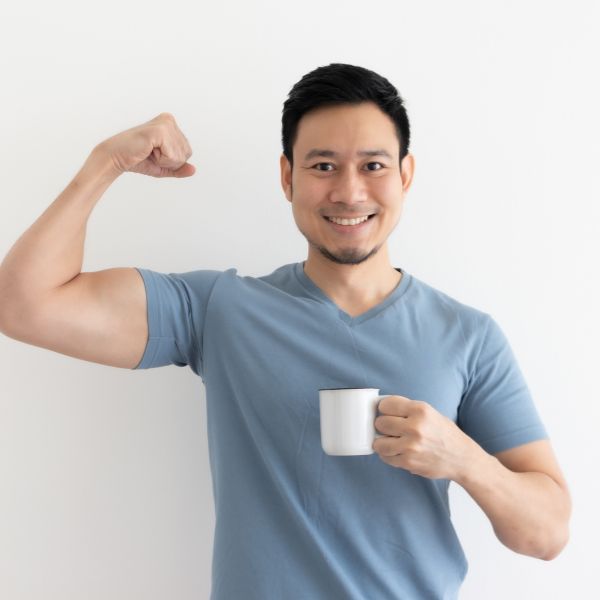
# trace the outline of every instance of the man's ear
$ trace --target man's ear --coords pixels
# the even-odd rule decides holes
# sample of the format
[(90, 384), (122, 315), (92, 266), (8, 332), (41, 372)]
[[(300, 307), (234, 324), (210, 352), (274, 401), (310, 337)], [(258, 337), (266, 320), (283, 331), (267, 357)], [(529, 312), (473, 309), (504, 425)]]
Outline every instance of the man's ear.
[(286, 156), (282, 153), (280, 157), (280, 162), (281, 182), (282, 188), (288, 201), (291, 202), (292, 200), (292, 169), (288, 160)]
[(414, 156), (409, 153), (401, 160), (401, 175), (403, 191), (404, 193), (408, 192), (413, 179), (415, 164)]

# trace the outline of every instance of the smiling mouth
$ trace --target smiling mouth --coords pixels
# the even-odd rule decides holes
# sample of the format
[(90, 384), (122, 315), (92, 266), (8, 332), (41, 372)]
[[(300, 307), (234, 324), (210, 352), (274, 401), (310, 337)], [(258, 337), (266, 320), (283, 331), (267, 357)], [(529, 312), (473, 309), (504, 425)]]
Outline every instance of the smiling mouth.
[(349, 227), (353, 227), (364, 223), (376, 216), (376, 212), (367, 216), (367, 219), (353, 225), (349, 223), (347, 224), (342, 224), (336, 223), (330, 219), (333, 218), (338, 218), (344, 220), (350, 221), (354, 219), (362, 218), (364, 217), (352, 217), (348, 218), (342, 217), (338, 217), (324, 216), (323, 218), (327, 221), (331, 223)]
[(331, 229), (335, 232), (341, 235), (357, 235), (366, 230), (370, 228), (370, 222), (377, 214), (372, 214), (365, 220), (355, 224), (346, 224), (346, 225), (333, 222), (327, 217), (323, 217)]

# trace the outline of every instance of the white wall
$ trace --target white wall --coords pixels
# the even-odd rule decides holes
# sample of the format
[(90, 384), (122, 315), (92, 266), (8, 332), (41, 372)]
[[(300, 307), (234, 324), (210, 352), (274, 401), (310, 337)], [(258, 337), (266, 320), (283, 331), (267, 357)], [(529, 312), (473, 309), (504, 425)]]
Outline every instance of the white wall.
[[(90, 218), (83, 271), (137, 265), (167, 272), (236, 266), (241, 275), (262, 275), (285, 263), (306, 259), (306, 242), (297, 230), (279, 184), (280, 110), (290, 88), (306, 71), (331, 62), (348, 62), (376, 70), (394, 83), (405, 97), (412, 126), (416, 173), (402, 219), (389, 241), (392, 262), (461, 301), (491, 313), (507, 333), (550, 434), (574, 498), (571, 542), (555, 561), (545, 562), (513, 553), (497, 540), (486, 517), (466, 492), (452, 485), (453, 516), (471, 566), (460, 597), (465, 600), (589, 598), (596, 585), (598, 478), (598, 338), (600, 334), (598, 264), (600, 246), (598, 36), (599, 12), (595, 1), (314, 2), (114, 2), (23, 2), (4, 9), (0, 23), (1, 129), (0, 257), (65, 187), (97, 142), (166, 111), (173, 113), (192, 146), (196, 176), (185, 180), (155, 179), (127, 173), (108, 190)], [(135, 373), (78, 360), (0, 336), (0, 597), (15, 600), (208, 598), (214, 515), (207, 450), (204, 386), (191, 370), (174, 366)]]

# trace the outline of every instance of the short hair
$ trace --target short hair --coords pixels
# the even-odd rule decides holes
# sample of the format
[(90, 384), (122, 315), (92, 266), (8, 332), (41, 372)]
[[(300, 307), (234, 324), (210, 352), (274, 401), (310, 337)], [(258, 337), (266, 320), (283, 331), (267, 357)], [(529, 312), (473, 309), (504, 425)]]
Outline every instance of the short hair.
[(390, 116), (394, 123), (400, 147), (399, 162), (408, 154), (410, 139), (410, 126), (403, 99), (396, 88), (384, 77), (371, 70), (358, 66), (341, 63), (332, 63), (326, 66), (321, 66), (306, 74), (293, 86), (283, 106), (282, 117), (282, 140), (283, 152), (293, 168), (293, 146), (296, 140), (299, 121), (307, 113), (319, 107), (349, 104), (359, 104), (363, 102), (373, 102), (385, 113)]

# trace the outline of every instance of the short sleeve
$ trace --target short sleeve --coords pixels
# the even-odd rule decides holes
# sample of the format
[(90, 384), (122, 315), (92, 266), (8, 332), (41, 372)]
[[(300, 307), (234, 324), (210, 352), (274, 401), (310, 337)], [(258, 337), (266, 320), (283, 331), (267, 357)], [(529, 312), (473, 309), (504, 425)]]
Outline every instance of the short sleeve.
[(500, 327), (490, 315), (486, 315), (486, 320), (481, 327), (482, 338), (472, 375), (469, 379), (458, 409), (457, 425), (490, 454), (541, 439), (547, 439), (548, 435), (535, 406), (529, 389), (509, 343)]
[(163, 273), (141, 268), (137, 268), (144, 282), (147, 302), (148, 339), (141, 360), (133, 370), (154, 368), (173, 364), (180, 367), (188, 365), (198, 375), (203, 376), (202, 340), (206, 313), (212, 290), (221, 271), (207, 270), (200, 270), (183, 273)]

